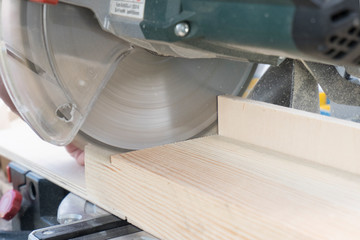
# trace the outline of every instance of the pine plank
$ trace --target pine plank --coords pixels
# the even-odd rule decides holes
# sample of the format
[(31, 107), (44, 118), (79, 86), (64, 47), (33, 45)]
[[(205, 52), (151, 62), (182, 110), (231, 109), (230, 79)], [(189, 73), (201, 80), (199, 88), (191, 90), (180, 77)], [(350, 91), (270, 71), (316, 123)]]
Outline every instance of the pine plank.
[(218, 115), (219, 135), (239, 140), (240, 141), (270, 149), (318, 163), (354, 173), (360, 174), (360, 124), (344, 120), (337, 119), (329, 117), (274, 105), (261, 102), (257, 102), (230, 96), (220, 96), (218, 103)]
[[(219, 100), (219, 135), (207, 137), (136, 151), (120, 154), (95, 146), (87, 146), (86, 151), (86, 165), (85, 170), (76, 164), (66, 153), (64, 149), (37, 142), (29, 129), (5, 130), (0, 132), (0, 154), (10, 159), (15, 160), (41, 175), (122, 218), (126, 218), (132, 223), (159, 238), (167, 240), (180, 239), (311, 239), (357, 239), (360, 233), (358, 225), (360, 218), (360, 184), (359, 165), (356, 161), (359, 155), (360, 132), (358, 124), (261, 103), (221, 96)], [(14, 130), (21, 137), (13, 139)]]
[(34, 133), (30, 127), (20, 120), (16, 120), (9, 128), (0, 131), (0, 155), (20, 164), (32, 171), (62, 187), (84, 198), (87, 198), (85, 182), (85, 171), (84, 167), (78, 165), (72, 157), (66, 152), (65, 148), (52, 145), (42, 140)]
[(161, 239), (322, 239), (358, 239), (360, 232), (358, 225), (360, 218), (360, 177), (349, 173), (274, 151), (221, 136), (212, 136), (188, 141), (131, 152), (110, 157), (95, 147), (88, 147), (86, 161), (86, 178), (88, 194), (93, 201), (112, 208), (113, 212)]

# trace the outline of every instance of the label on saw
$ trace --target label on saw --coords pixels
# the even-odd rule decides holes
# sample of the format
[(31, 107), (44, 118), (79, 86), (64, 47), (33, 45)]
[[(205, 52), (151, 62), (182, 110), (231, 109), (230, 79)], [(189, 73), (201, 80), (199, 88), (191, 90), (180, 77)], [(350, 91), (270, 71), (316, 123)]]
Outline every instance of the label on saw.
[(145, 0), (111, 0), (110, 5), (110, 13), (114, 15), (123, 16), (139, 19), (143, 19), (144, 16)]

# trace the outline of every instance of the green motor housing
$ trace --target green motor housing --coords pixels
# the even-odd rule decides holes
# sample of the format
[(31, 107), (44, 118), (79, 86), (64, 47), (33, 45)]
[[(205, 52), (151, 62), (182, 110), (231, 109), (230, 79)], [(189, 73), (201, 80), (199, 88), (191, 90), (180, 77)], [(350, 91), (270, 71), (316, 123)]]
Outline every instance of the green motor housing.
[[(297, 58), (339, 65), (345, 65), (360, 66), (360, 13), (358, 0), (159, 0), (153, 1), (147, 0), (145, 9), (144, 18), (140, 25), (146, 40), (167, 42), (193, 49), (199, 49), (215, 53), (223, 57), (236, 58), (259, 62), (265, 62), (274, 56)], [(174, 32), (174, 27), (180, 23), (185, 23), (189, 25), (190, 31), (185, 37), (179, 37)]]

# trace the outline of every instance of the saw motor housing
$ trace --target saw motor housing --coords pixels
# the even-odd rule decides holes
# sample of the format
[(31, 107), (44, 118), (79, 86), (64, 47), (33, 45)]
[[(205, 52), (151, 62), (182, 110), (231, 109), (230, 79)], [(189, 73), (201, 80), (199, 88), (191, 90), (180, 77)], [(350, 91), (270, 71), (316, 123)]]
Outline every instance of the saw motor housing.
[[(274, 64), (279, 56), (316, 61), (337, 65), (359, 65), (359, 47), (358, 43), (360, 39), (359, 2), (355, 0), (334, 0), (330, 1), (322, 0), (283, 0), (227, 1), (215, 0), (211, 1), (201, 0), (183, 0), (133, 1), (143, 3), (143, 13), (135, 11), (134, 15), (128, 14), (116, 13), (116, 3), (120, 4), (118, 10), (130, 11), (136, 4), (121, 8), (121, 1), (77, 1), (65, 0), (64, 2), (75, 4), (92, 9), (103, 29), (142, 47), (162, 55), (167, 55), (190, 58), (209, 57), (227, 58), (248, 61)], [(176, 27), (182, 23), (187, 24), (189, 29), (185, 36), (176, 34)], [(108, 3), (109, 7), (103, 7)]]

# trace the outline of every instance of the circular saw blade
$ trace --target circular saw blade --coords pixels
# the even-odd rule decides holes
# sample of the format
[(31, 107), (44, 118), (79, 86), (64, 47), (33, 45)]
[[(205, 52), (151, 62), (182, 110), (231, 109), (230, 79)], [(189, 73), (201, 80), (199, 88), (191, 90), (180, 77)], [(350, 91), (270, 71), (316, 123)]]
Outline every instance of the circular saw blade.
[(81, 129), (87, 135), (103, 143), (123, 149), (139, 149), (173, 142), (188, 139), (202, 131), (213, 123), (216, 119), (217, 106), (216, 101), (216, 96), (222, 94), (238, 94), (241, 88), (248, 79), (254, 64), (237, 62), (220, 59), (189, 59), (158, 56), (138, 47), (131, 54), (121, 61), (111, 79), (99, 97)]

